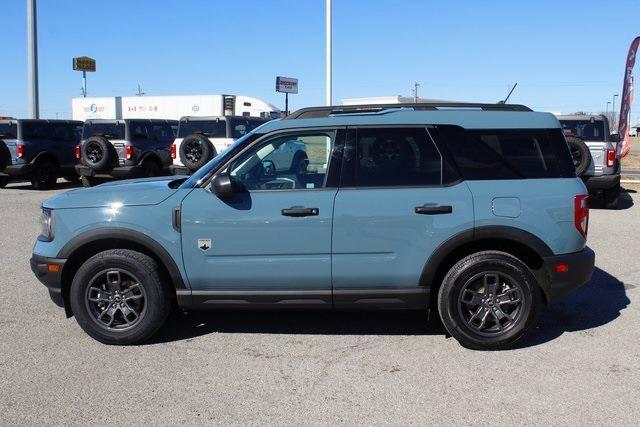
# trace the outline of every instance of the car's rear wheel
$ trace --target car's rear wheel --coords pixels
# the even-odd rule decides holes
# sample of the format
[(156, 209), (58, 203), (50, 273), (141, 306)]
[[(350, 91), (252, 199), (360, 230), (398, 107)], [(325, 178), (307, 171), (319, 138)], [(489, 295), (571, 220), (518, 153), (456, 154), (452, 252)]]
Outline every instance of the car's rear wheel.
[(88, 166), (95, 170), (105, 170), (111, 163), (111, 158), (117, 158), (117, 154), (112, 144), (104, 137), (98, 136), (94, 136), (87, 139), (81, 146), (82, 156), (82, 162)]
[(143, 177), (156, 177), (162, 175), (162, 169), (159, 163), (152, 159), (147, 159), (142, 164), (142, 169), (141, 173)]
[(170, 311), (171, 301), (168, 290), (168, 284), (161, 274), (158, 264), (147, 255), (132, 250), (116, 249), (102, 252), (92, 257), (83, 264), (75, 275), (71, 286), (70, 297), (71, 307), (78, 323), (85, 332), (102, 343), (123, 345), (140, 343), (150, 338), (164, 323)]
[(215, 148), (211, 142), (206, 136), (199, 134), (195, 134), (185, 137), (180, 145), (180, 158), (182, 162), (187, 168), (193, 172), (196, 171), (217, 155)]
[(483, 251), (466, 257), (455, 264), (446, 275), (438, 293), (438, 309), (444, 325), (451, 335), (467, 348), (483, 350), (495, 350), (511, 348), (535, 327), (541, 301), (540, 291), (535, 278), (527, 266), (514, 256), (499, 251)]
[(48, 190), (53, 188), (57, 182), (58, 174), (58, 168), (55, 163), (48, 159), (43, 159), (36, 162), (31, 177), (31, 183), (33, 188), (37, 190)]

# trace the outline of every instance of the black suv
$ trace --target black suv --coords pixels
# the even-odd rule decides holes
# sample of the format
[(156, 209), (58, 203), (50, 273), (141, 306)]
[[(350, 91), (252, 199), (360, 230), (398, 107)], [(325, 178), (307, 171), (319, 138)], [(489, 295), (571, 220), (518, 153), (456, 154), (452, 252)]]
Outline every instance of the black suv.
[(123, 120), (87, 120), (84, 124), (82, 136), (82, 142), (75, 152), (81, 163), (76, 166), (76, 171), (80, 175), (84, 186), (90, 186), (96, 183), (96, 178), (116, 178), (116, 179), (159, 176), (166, 172), (172, 163), (170, 149), (174, 139), (174, 129), (178, 121), (149, 119), (125, 119)]
[(12, 179), (29, 179), (35, 189), (44, 190), (54, 188), (58, 177), (64, 177), (69, 181), (77, 181), (78, 177), (73, 167), (78, 163), (73, 150), (79, 142), (83, 122), (62, 120), (21, 119), (19, 120), (0, 120), (0, 188), (4, 187)]

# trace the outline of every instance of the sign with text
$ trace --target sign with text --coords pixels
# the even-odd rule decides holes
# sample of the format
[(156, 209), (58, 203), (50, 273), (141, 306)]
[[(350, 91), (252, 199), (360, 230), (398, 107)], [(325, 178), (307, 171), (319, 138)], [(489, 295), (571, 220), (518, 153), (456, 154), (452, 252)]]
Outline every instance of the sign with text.
[(290, 93), (297, 94), (298, 92), (298, 79), (278, 76), (276, 79), (276, 92)]
[(89, 72), (96, 72), (96, 60), (86, 56), (82, 56), (73, 58), (73, 70)]

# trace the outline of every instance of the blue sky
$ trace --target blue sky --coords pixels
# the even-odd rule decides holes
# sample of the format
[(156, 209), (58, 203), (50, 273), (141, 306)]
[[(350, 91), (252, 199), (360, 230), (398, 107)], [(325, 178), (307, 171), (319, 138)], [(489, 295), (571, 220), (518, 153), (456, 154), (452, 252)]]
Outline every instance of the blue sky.
[[(640, 0), (594, 1), (522, 1), (334, 0), (334, 104), (350, 97), (410, 94), (413, 81), (421, 82), (420, 96), (431, 98), (491, 102), (504, 98), (511, 84), (519, 82), (510, 102), (523, 103), (539, 110), (571, 112), (581, 110), (600, 113), (615, 92), (620, 94), (627, 48), (634, 37), (640, 34)], [(236, 1), (196, 0), (114, 0), (110, 1), (38, 0), (41, 115), (45, 117), (70, 117), (70, 98), (80, 96), (81, 74), (71, 70), (71, 57), (85, 55), (97, 58), (98, 73), (88, 74), (88, 96), (134, 95), (138, 82), (148, 95), (228, 93), (255, 96), (283, 107), (283, 95), (273, 92), (276, 74), (300, 79), (300, 94), (290, 96), (291, 108), (324, 104), (325, 0), (254, 0)], [(27, 116), (25, 0), (4, 0), (2, 5), (0, 87), (0, 115)], [(632, 110), (634, 123), (640, 115), (640, 94)]]

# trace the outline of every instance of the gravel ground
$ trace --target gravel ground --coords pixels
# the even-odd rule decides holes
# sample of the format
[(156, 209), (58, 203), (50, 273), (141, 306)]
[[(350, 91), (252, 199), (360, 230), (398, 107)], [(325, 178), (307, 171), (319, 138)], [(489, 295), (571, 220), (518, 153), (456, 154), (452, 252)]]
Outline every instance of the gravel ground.
[(110, 347), (95, 342), (50, 302), (46, 290), (32, 275), (28, 263), (35, 236), (39, 203), (60, 190), (39, 193), (20, 183), (0, 191), (0, 251), (2, 255), (0, 286), (0, 424), (234, 424), (537, 424), (572, 425), (579, 424), (636, 425), (640, 416), (640, 311), (640, 267), (636, 259), (640, 251), (637, 227), (640, 222), (637, 193), (626, 195), (621, 211), (592, 210), (589, 240), (597, 255), (597, 268), (592, 282), (561, 302), (545, 309), (535, 334), (517, 350), (498, 352), (467, 351), (446, 335), (441, 325), (420, 313), (261, 313), (242, 312), (174, 315), (153, 343), (135, 347)]

